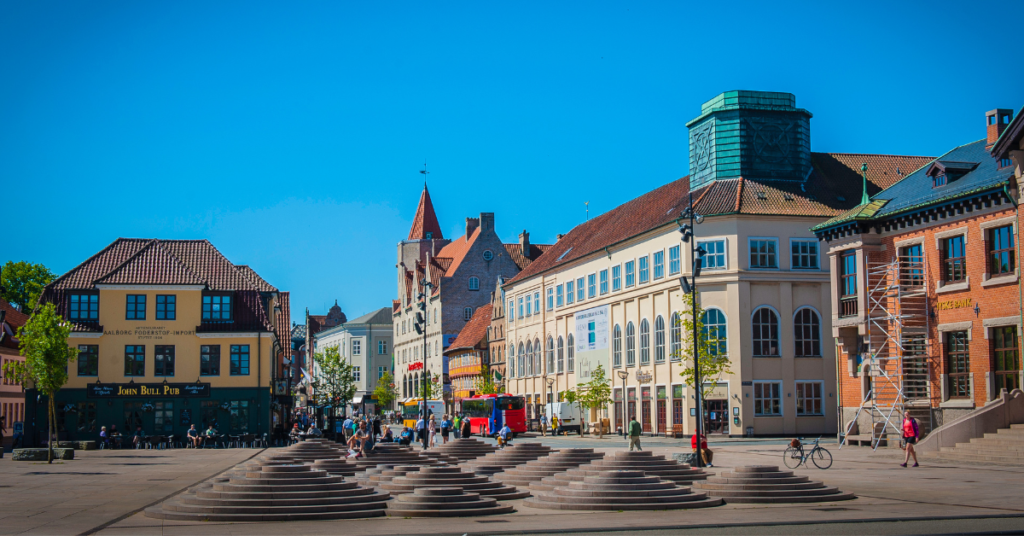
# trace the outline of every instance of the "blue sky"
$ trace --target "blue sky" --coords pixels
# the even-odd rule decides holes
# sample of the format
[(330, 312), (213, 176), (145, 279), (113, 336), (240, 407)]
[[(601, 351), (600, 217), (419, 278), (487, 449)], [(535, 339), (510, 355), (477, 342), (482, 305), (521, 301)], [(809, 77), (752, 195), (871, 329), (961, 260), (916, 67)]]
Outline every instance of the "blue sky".
[(937, 155), (956, 145), (984, 137), (984, 111), (1024, 105), (1024, 88), (1011, 21), (1021, 18), (1020, 2), (811, 2), (807, 3), (557, 2), (53, 2), (0, 3), (0, 190), (7, 218), (0, 260), (29, 260), (63, 273), (118, 237), (209, 238), (232, 262), (249, 264), (279, 289), (292, 291), (293, 319), (300, 320), (303, 307), (322, 314), (336, 298), (350, 318), (390, 303), (395, 291), (395, 244), (407, 235), (423, 181), (418, 171), (428, 161), (431, 191), (445, 236), (460, 236), (465, 217), (495, 211), (498, 233), (510, 242), (525, 228), (535, 243), (550, 242), (585, 219), (585, 201), (596, 215), (688, 172), (685, 123), (698, 115), (701, 103), (728, 89), (791, 91), (812, 118), (812, 150), (819, 151)]

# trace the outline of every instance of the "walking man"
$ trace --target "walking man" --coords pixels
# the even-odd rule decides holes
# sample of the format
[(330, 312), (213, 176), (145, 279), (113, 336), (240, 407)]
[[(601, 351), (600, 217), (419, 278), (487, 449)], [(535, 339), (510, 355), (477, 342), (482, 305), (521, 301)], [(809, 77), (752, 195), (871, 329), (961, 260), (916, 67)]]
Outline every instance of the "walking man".
[(642, 428), (639, 422), (635, 419), (634, 415), (631, 419), (628, 425), (629, 443), (630, 451), (634, 451), (634, 445), (638, 451), (642, 451), (642, 448), (640, 444), (640, 437)]
[(353, 420), (347, 416), (342, 425), (342, 428), (344, 435), (346, 443), (348, 443), (348, 440), (352, 437), (353, 433)]

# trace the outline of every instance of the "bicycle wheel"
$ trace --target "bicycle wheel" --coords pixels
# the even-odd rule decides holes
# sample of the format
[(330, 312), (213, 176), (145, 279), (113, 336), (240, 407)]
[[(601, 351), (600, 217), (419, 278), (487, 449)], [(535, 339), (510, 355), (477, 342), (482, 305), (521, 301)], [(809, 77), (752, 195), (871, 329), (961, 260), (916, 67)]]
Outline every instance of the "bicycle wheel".
[(814, 452), (812, 452), (810, 457), (817, 468), (821, 469), (828, 469), (832, 463), (832, 455), (826, 449), (818, 447)]
[(789, 447), (784, 451), (784, 462), (787, 468), (794, 469), (798, 467), (803, 462), (801, 453), (799, 448)]

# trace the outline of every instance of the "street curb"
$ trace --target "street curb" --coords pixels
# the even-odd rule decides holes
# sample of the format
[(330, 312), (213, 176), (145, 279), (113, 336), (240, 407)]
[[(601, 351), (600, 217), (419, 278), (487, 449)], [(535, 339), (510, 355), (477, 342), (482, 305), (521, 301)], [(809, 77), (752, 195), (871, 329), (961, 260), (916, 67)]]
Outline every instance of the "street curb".
[(165, 496), (141, 507), (91, 529), (82, 532), (77, 536), (89, 536), (119, 522), (131, 517), (145, 509), (163, 502), (170, 498), (187, 491), (190, 487), (215, 477), (223, 473), (232, 469), (238, 465), (247, 462), (268, 449), (264, 447), (247, 458), (235, 464), (216, 473), (201, 479), (172, 493)]

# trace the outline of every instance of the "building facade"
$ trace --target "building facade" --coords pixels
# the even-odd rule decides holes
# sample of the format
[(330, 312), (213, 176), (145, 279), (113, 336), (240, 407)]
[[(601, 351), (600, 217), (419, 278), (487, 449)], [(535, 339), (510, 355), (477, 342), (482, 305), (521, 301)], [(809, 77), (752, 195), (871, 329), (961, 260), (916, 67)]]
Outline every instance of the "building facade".
[[(1022, 322), (1018, 252), (1019, 215), (1020, 117), (1014, 120), (1018, 130), (1000, 139), (1011, 122), (1012, 110), (998, 109), (986, 113), (986, 138), (957, 147), (923, 164), (898, 183), (872, 196), (867, 202), (813, 229), (828, 245), (827, 251), (832, 269), (832, 331), (840, 345), (839, 383), (844, 430), (856, 419), (860, 435), (874, 429), (872, 424), (885, 423), (889, 408), (910, 410), (926, 430), (953, 421), (996, 398), (1001, 390), (1021, 387), (1020, 340)], [(887, 421), (892, 435), (901, 419)], [(993, 149), (997, 141), (1003, 141), (1001, 152)]]
[[(392, 409), (377, 407), (373, 393), (385, 372), (390, 372), (392, 363), (393, 332), (391, 308), (385, 307), (334, 327), (326, 329), (315, 335), (315, 347), (317, 352), (322, 352), (331, 347), (337, 347), (342, 360), (352, 364), (356, 390), (353, 397), (348, 403), (349, 407), (364, 414), (368, 413), (372, 414), (382, 409)], [(313, 375), (320, 375), (321, 371), (316, 366)]]
[[(408, 238), (398, 244), (397, 274), (398, 278), (398, 299), (393, 301), (394, 333), (394, 363), (396, 380), (402, 398), (415, 396), (424, 374), (441, 379), (448, 397), (451, 391), (449, 372), (443, 353), (455, 339), (479, 307), (490, 303), (489, 288), (500, 278), (511, 278), (540, 255), (547, 246), (530, 244), (528, 232), (521, 233), (519, 244), (504, 244), (496, 234), (494, 213), (480, 213), (479, 218), (466, 218), (466, 234), (453, 241), (443, 237), (428, 190), (424, 187)], [(426, 337), (417, 333), (414, 326), (417, 312), (423, 312), (426, 323)], [(423, 281), (430, 282), (429, 292), (424, 291)], [(424, 309), (417, 307), (421, 299), (426, 301)]]
[[(29, 316), (23, 313), (8, 302), (0, 297), (0, 375), (3, 375), (3, 365), (11, 361), (24, 362), (24, 357), (20, 355), (17, 333), (18, 329), (24, 326)], [(4, 441), (0, 448), (7, 447), (13, 443), (13, 427), (24, 420), (25, 399), (21, 384), (15, 380), (4, 377), (0, 380), (0, 415), (4, 420), (7, 431), (4, 437)]]
[[(70, 365), (69, 380), (56, 399), (61, 438), (97, 439), (100, 426), (115, 426), (125, 434), (141, 425), (148, 435), (183, 435), (191, 424), (216, 427), (222, 434), (271, 433), (273, 422), (271, 387), (281, 372), (274, 369), (286, 347), (280, 344), (278, 332), (287, 333), (288, 326), (277, 290), (247, 266), (231, 264), (209, 241), (198, 240), (119, 239), (45, 287), (40, 301), (55, 304), (59, 313), (74, 326), (68, 344), (80, 351), (77, 360)], [(26, 436), (37, 441), (45, 434), (46, 400), (30, 389), (26, 394)]]
[(788, 93), (727, 92), (704, 104), (701, 115), (690, 123), (690, 177), (676, 180), (572, 229), (537, 261), (504, 286), (509, 392), (526, 396), (533, 417), (545, 401), (588, 381), (599, 364), (611, 384), (614, 402), (600, 411), (592, 411), (588, 420), (609, 418), (612, 429), (621, 429), (623, 420), (635, 416), (648, 434), (693, 433), (694, 393), (680, 377), (689, 355), (680, 326), (685, 307), (678, 277), (692, 274), (689, 247), (678, 232), (692, 195), (695, 212), (705, 217), (692, 238), (706, 251), (697, 285), (705, 327), (724, 339), (717, 350), (729, 356), (731, 373), (718, 378), (705, 404), (705, 428), (709, 433), (767, 435), (828, 433), (837, 430), (834, 346), (828, 342), (830, 301), (828, 264), (822, 264), (817, 240), (808, 228), (855, 205), (863, 187), (857, 171), (864, 160), (871, 164), (866, 183), (876, 191), (896, 180), (898, 167), (910, 168), (916, 160), (897, 157), (809, 152), (809, 112), (795, 107), (795, 98)]
[(462, 399), (472, 397), (479, 393), (480, 385), (484, 372), (493, 373), (489, 368), (489, 355), (490, 347), (488, 336), (491, 324), (491, 306), (487, 304), (478, 308), (458, 336), (443, 353), (448, 361), (452, 388), (452, 406), (458, 409)]
[(504, 292), (502, 288), (505, 282), (504, 278), (499, 278), (491, 295), (491, 322), (488, 334), (488, 343), (489, 367), (499, 385), (504, 385), (507, 373), (506, 350), (506, 333), (507, 325), (505, 321), (505, 305)]

